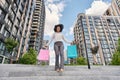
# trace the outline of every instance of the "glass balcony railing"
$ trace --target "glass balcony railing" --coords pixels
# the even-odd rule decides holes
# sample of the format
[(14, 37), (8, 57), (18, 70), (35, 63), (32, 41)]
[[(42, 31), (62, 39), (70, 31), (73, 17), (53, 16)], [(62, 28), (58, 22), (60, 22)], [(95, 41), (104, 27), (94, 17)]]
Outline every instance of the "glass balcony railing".
[(3, 41), (5, 40), (5, 38), (0, 32), (0, 40)]
[(12, 2), (12, 0), (6, 0), (10, 5)]
[(0, 24), (4, 24), (4, 19), (3, 15), (0, 15)]
[(10, 12), (8, 10), (8, 6), (4, 6), (0, 5), (0, 8), (6, 13)]

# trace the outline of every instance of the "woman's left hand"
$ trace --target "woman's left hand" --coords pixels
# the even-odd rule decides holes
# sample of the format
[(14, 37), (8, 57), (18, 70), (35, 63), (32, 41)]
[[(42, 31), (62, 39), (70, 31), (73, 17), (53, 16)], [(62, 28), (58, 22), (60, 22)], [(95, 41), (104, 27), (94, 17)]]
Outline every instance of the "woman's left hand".
[(75, 44), (79, 44), (79, 41), (75, 41)]

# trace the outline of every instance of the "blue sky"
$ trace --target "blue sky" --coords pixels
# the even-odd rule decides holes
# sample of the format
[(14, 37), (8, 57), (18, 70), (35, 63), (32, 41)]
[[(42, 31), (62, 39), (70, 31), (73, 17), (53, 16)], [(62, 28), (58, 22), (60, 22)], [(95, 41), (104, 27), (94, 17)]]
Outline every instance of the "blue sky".
[[(65, 7), (63, 12), (62, 13), (63, 16), (60, 18), (60, 23), (64, 24), (65, 34), (66, 34), (70, 31), (68, 29), (73, 26), (79, 12), (80, 13), (85, 13), (85, 10), (90, 7), (90, 4), (94, 1), (92, 0), (71, 0), (71, 1), (67, 3), (66, 7)], [(68, 40), (73, 40), (73, 35), (67, 35), (69, 36), (64, 35), (68, 38), (70, 39)]]
[(65, 34), (64, 36), (70, 41), (74, 40), (73, 32), (72, 31), (74, 24), (74, 23), (77, 18), (78, 13), (82, 13), (91, 14), (89, 15), (94, 14), (92, 15), (96, 14), (100, 14), (98, 15), (103, 14), (100, 11), (107, 8), (110, 4), (108, 4), (112, 1), (110, 0), (45, 0), (46, 8), (46, 16), (45, 31), (45, 35), (44, 39), (50, 40), (50, 36), (52, 35), (53, 31), (54, 25), (60, 23), (64, 24), (64, 29), (63, 34)]

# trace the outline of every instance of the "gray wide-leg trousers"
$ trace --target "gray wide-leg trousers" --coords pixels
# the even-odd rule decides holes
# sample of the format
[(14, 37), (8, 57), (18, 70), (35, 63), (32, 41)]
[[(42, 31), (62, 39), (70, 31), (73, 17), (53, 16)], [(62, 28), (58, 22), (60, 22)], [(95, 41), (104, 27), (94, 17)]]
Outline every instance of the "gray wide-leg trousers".
[[(55, 57), (55, 70), (58, 69), (64, 69), (64, 47), (63, 42), (59, 41), (58, 41), (54, 43)], [(60, 65), (59, 62), (59, 58), (60, 58)], [(59, 56), (60, 56), (60, 57), (59, 57)]]

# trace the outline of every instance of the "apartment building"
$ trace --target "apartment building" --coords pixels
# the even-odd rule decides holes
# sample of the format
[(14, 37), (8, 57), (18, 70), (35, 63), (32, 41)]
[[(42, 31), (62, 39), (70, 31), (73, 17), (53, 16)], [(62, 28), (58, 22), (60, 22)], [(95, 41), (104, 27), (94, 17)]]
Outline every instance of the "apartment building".
[[(74, 29), (74, 37), (76, 41), (79, 41), (78, 47), (79, 45), (78, 51), (79, 49), (79, 55), (82, 56), (86, 57), (86, 53), (88, 54), (89, 60), (91, 64), (95, 61), (97, 61), (97, 64), (103, 64), (105, 65), (110, 63), (112, 56), (116, 48), (117, 43), (118, 39), (118, 38), (120, 34), (119, 29), (120, 31), (120, 17), (118, 16), (90, 16), (86, 15), (84, 13), (78, 14), (76, 23)], [(93, 55), (91, 51), (91, 47), (92, 49), (93, 45), (99, 46), (99, 49), (97, 54), (96, 55), (96, 60), (94, 60), (95, 58), (94, 59)]]
[[(31, 23), (33, 11), (35, 6), (34, 3), (36, 1), (32, 0), (0, 0), (0, 63), (8, 63), (9, 61), (9, 56), (11, 55), (13, 59), (16, 60), (23, 54), (23, 50), (26, 45), (25, 44), (25, 40), (27, 39), (27, 35), (28, 35)], [(8, 53), (5, 47), (4, 40), (9, 37), (11, 37), (19, 42), (19, 44), (14, 50), (11, 54)]]
[(120, 16), (120, 0), (112, 0), (112, 2), (110, 6), (106, 11), (104, 14), (104, 15), (111, 16)]
[(44, 0), (36, 0), (36, 7), (33, 14), (33, 18), (32, 22), (31, 31), (29, 45), (29, 49), (31, 47), (38, 51), (39, 53), (39, 51), (42, 47), (43, 39), (44, 35), (44, 31), (45, 17), (45, 7)]

